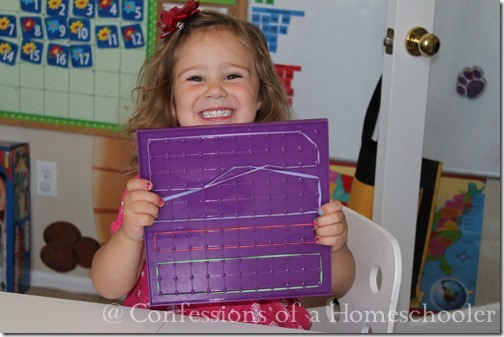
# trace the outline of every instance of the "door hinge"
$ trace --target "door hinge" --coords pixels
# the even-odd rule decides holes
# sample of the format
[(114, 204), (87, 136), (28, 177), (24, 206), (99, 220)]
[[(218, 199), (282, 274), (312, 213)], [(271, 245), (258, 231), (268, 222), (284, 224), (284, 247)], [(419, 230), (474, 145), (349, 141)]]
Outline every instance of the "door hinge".
[(388, 28), (386, 37), (383, 40), (383, 44), (385, 47), (385, 53), (391, 55), (393, 52), (393, 44), (394, 34), (394, 30), (390, 28)]

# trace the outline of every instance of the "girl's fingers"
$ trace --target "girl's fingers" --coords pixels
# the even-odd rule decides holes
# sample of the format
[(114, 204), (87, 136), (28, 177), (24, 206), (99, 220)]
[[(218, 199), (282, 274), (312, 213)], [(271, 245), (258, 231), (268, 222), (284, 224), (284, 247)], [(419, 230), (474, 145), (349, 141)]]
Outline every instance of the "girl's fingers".
[(347, 226), (345, 222), (341, 222), (339, 223), (334, 223), (331, 225), (323, 226), (319, 226), (315, 227), (314, 232), (316, 239), (317, 243), (323, 245), (332, 247), (332, 251), (335, 252), (342, 248), (347, 240), (348, 234), (348, 230)]
[(343, 235), (347, 231), (347, 227), (346, 224), (342, 223), (333, 223), (332, 225), (326, 226), (316, 226), (315, 229), (315, 234), (319, 236), (336, 236)]
[(337, 200), (333, 200), (321, 206), (318, 211), (319, 215), (321, 216), (333, 213), (342, 211), (343, 207), (342, 203), (341, 202)]
[(150, 181), (143, 179), (138, 178), (129, 179), (126, 186), (128, 191), (132, 191), (139, 190), (148, 191), (152, 190), (153, 186), (153, 185)]
[(319, 216), (314, 219), (314, 234), (316, 235), (316, 239), (319, 244), (332, 247), (333, 252), (337, 251), (343, 247), (347, 240), (348, 229), (347, 226), (345, 216), (342, 210), (343, 206), (340, 201), (332, 201), (321, 206), (319, 210)]
[(332, 249), (333, 252), (337, 251), (342, 247), (343, 247), (346, 242), (346, 236), (326, 236), (328, 237), (322, 236), (317, 236), (316, 239), (318, 244), (320, 244), (326, 246), (330, 246), (334, 249)]
[(121, 228), (127, 236), (136, 240), (143, 240), (144, 231), (144, 227), (151, 226), (159, 215), (159, 208), (164, 205), (164, 200), (153, 191), (152, 193), (153, 185), (149, 180), (133, 178), (126, 183), (127, 192), (122, 202), (123, 208), (123, 224)]
[(123, 204), (126, 207), (130, 207), (134, 204), (139, 204), (134, 208), (140, 211), (143, 207), (147, 207), (143, 203), (145, 202), (153, 205), (158, 208), (163, 206), (164, 202), (163, 198), (152, 192), (144, 191), (134, 191), (129, 193), (124, 199)]
[(140, 201), (136, 201), (126, 204), (128, 205), (127, 209), (125, 206), (125, 212), (127, 212), (131, 214), (144, 214), (149, 215), (155, 218), (156, 218), (159, 212), (159, 207), (154, 204), (148, 201), (142, 200), (138, 200)]
[(164, 200), (159, 196), (155, 193), (151, 192), (153, 185), (150, 181), (143, 179), (130, 179), (127, 183), (127, 187), (128, 193), (125, 198), (123, 204), (124, 205), (140, 201), (145, 201), (150, 203), (158, 207), (162, 207), (164, 204)]
[(343, 213), (344, 212), (338, 211), (340, 212), (328, 213), (330, 214), (320, 216), (314, 219), (314, 225), (317, 227), (323, 227), (328, 226), (333, 224), (344, 223), (345, 221), (345, 217)]

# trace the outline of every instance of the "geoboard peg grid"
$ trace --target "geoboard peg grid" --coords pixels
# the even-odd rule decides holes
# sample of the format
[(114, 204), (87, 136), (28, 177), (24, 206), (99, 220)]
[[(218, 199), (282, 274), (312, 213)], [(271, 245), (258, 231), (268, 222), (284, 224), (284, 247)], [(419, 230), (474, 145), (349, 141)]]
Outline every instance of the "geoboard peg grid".
[(153, 182), (154, 191), (166, 201), (154, 225), (146, 228), (145, 237), (150, 301), (153, 306), (182, 303), (220, 302), (240, 300), (329, 295), (331, 291), (330, 274), (330, 247), (322, 246), (315, 242), (313, 222), (319, 207), (328, 200), (328, 152), (327, 121), (322, 119), (284, 122), (226, 125), (214, 127), (193, 127), (140, 130), (137, 135), (139, 156), (140, 176)]

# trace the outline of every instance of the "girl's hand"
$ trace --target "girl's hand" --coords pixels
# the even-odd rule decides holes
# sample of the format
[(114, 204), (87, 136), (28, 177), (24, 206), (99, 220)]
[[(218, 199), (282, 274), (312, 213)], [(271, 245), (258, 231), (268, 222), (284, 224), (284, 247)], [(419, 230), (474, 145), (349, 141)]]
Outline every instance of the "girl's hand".
[(332, 201), (323, 205), (319, 209), (320, 216), (314, 219), (316, 239), (320, 245), (332, 246), (332, 252), (334, 253), (338, 251), (346, 245), (348, 233), (348, 229), (345, 216), (342, 210), (343, 206), (341, 202), (337, 201)]
[(144, 227), (152, 225), (159, 213), (159, 207), (164, 206), (164, 200), (159, 196), (151, 191), (153, 187), (153, 185), (149, 180), (134, 178), (127, 181), (127, 193), (123, 201), (123, 224), (120, 229), (122, 230), (127, 237), (135, 241), (142, 241), (144, 238)]

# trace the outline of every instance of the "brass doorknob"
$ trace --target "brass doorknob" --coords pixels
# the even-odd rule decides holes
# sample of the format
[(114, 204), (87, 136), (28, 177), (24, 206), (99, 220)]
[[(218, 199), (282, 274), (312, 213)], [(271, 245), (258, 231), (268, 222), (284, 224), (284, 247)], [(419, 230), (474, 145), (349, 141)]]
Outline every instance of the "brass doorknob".
[(406, 37), (406, 48), (409, 54), (413, 56), (418, 56), (422, 55), (428, 57), (435, 55), (439, 51), (440, 45), (440, 40), (436, 35), (428, 33), (428, 31), (421, 27), (415, 27), (409, 31)]

